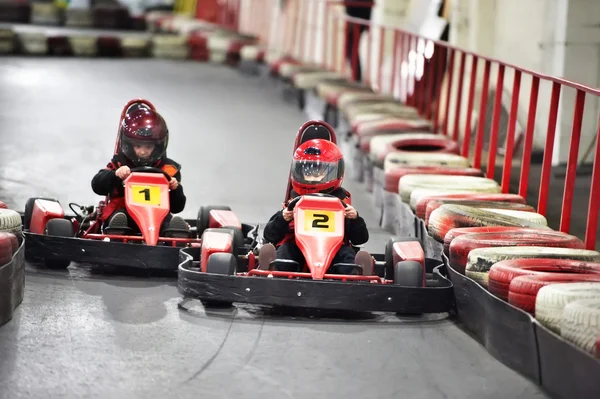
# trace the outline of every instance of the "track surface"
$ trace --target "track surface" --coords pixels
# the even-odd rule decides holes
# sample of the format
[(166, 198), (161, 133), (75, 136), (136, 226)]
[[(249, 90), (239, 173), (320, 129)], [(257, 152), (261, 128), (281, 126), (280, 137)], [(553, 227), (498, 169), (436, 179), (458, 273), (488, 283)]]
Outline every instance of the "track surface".
[[(256, 308), (227, 309), (208, 313), (194, 301), (183, 303), (172, 280), (98, 275), (79, 265), (64, 272), (53, 272), (29, 265), (25, 298), (12, 321), (0, 329), (0, 398), (110, 397), (147, 398), (311, 398), (316, 396), (336, 398), (545, 398), (535, 385), (493, 359), (486, 351), (444, 315), (432, 316), (426, 320), (377, 315), (367, 319), (345, 320), (334, 315), (274, 315)], [(306, 120), (292, 105), (281, 103), (273, 87), (262, 87), (257, 79), (243, 78), (237, 72), (221, 66), (153, 60), (137, 61), (1, 58), (0, 71), (0, 198), (20, 210), (29, 196), (56, 196), (63, 202), (93, 203), (100, 199), (91, 192), (90, 181), (95, 172), (108, 162), (114, 145), (118, 116), (125, 102), (136, 95), (152, 100), (166, 117), (171, 133), (169, 155), (183, 164), (183, 183), (188, 199), (185, 216), (194, 217), (201, 204), (229, 203), (243, 220), (264, 222), (281, 205), (295, 131)], [(372, 227), (376, 225), (369, 198), (359, 187), (347, 182), (357, 208)], [(373, 227), (369, 249), (381, 250), (385, 234)]]

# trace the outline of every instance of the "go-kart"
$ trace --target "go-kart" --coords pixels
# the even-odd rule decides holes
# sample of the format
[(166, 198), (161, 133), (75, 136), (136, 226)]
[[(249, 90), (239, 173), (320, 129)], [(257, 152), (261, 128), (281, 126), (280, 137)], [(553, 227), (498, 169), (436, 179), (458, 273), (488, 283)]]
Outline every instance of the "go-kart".
[(287, 209), (293, 209), (296, 241), (306, 260), (303, 266), (291, 260), (276, 259), (261, 265), (262, 253), (240, 267), (239, 257), (231, 251), (232, 238), (218, 228), (204, 234), (202, 248), (187, 248), (181, 251), (185, 258), (179, 266), (179, 290), (185, 296), (210, 302), (225, 303), (242, 302), (246, 303), (295, 307), (361, 311), (383, 311), (409, 314), (448, 312), (452, 305), (452, 284), (441, 273), (440, 269), (444, 267), (441, 261), (426, 261), (420, 242), (413, 240), (390, 240), (384, 254), (372, 256), (372, 264), (366, 267), (356, 264), (340, 263), (332, 264), (332, 260), (344, 241), (344, 205), (337, 197), (306, 195), (293, 200)]
[[(285, 202), (294, 213), (295, 239), (305, 258), (304, 266), (289, 260), (273, 259), (263, 256), (263, 244), (260, 239), (249, 256), (242, 258), (235, 252), (233, 237), (223, 229), (209, 229), (202, 236), (202, 247), (181, 249), (182, 258), (179, 266), (178, 287), (184, 297), (200, 299), (206, 303), (230, 304), (234, 302), (292, 307), (360, 311), (385, 311), (409, 314), (448, 312), (453, 306), (452, 283), (442, 275), (444, 265), (442, 261), (426, 259), (420, 242), (415, 239), (390, 238), (383, 254), (370, 254), (372, 262), (364, 264), (331, 264), (344, 239), (344, 202), (337, 198), (322, 194), (300, 196), (289, 202), (292, 187), (288, 184)], [(295, 143), (294, 150), (307, 139), (320, 138), (336, 142), (335, 132), (327, 123), (320, 121), (309, 121), (300, 128)]]
[(26, 248), (26, 258), (31, 261), (43, 260), (48, 268), (67, 268), (71, 261), (95, 264), (147, 269), (169, 270), (176, 271), (179, 261), (179, 252), (182, 247), (200, 246), (202, 242), (198, 237), (208, 228), (219, 227), (235, 236), (240, 251), (252, 244), (252, 238), (244, 238), (257, 234), (257, 226), (243, 225), (229, 207), (201, 207), (197, 220), (186, 220), (189, 229), (165, 229), (161, 233), (161, 226), (170, 209), (169, 194), (169, 175), (161, 169), (147, 167), (131, 168), (131, 174), (124, 180), (125, 206), (127, 211), (140, 231), (113, 232), (102, 228), (105, 201), (101, 201), (97, 207), (86, 207), (71, 203), (69, 206), (75, 215), (65, 215), (64, 209), (57, 200), (48, 198), (30, 198), (27, 202), (23, 216), (23, 221), (27, 243)]

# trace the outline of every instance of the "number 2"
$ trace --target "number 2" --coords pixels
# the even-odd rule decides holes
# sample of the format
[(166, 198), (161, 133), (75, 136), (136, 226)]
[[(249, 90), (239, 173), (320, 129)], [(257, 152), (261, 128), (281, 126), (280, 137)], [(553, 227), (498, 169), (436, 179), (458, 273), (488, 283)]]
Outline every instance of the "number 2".
[(320, 228), (325, 229), (329, 228), (329, 224), (325, 224), (329, 221), (329, 216), (324, 214), (314, 214), (313, 216), (314, 218), (312, 223), (312, 227), (315, 228)]
[(145, 189), (139, 191), (140, 194), (144, 193), (144, 197), (145, 201), (149, 202), (151, 199), (150, 194), (150, 190), (149, 188), (145, 188)]

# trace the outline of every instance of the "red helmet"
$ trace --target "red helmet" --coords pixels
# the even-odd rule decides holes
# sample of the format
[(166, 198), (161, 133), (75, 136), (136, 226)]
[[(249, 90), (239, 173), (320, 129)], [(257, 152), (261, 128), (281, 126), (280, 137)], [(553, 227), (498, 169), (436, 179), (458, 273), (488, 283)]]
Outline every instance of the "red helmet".
[(294, 191), (299, 195), (321, 192), (325, 193), (330, 192), (341, 187), (344, 175), (344, 162), (343, 155), (339, 147), (330, 141), (322, 139), (313, 139), (305, 142), (298, 147), (294, 153), (291, 169), (291, 182)]
[(165, 121), (161, 115), (156, 111), (141, 104), (133, 104), (127, 111), (122, 121), (119, 132), (120, 136), (120, 150), (124, 156), (130, 160), (136, 166), (152, 166), (166, 155), (166, 151), (168, 143), (168, 129)]

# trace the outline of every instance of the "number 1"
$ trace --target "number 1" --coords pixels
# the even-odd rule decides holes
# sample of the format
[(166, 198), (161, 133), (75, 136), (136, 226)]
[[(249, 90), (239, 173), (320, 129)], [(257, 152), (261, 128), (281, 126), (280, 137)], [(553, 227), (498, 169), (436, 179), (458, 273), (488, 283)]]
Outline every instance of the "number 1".
[(149, 188), (145, 188), (145, 189), (139, 191), (139, 193), (143, 193), (145, 201), (149, 202), (151, 198), (150, 197), (150, 190)]

